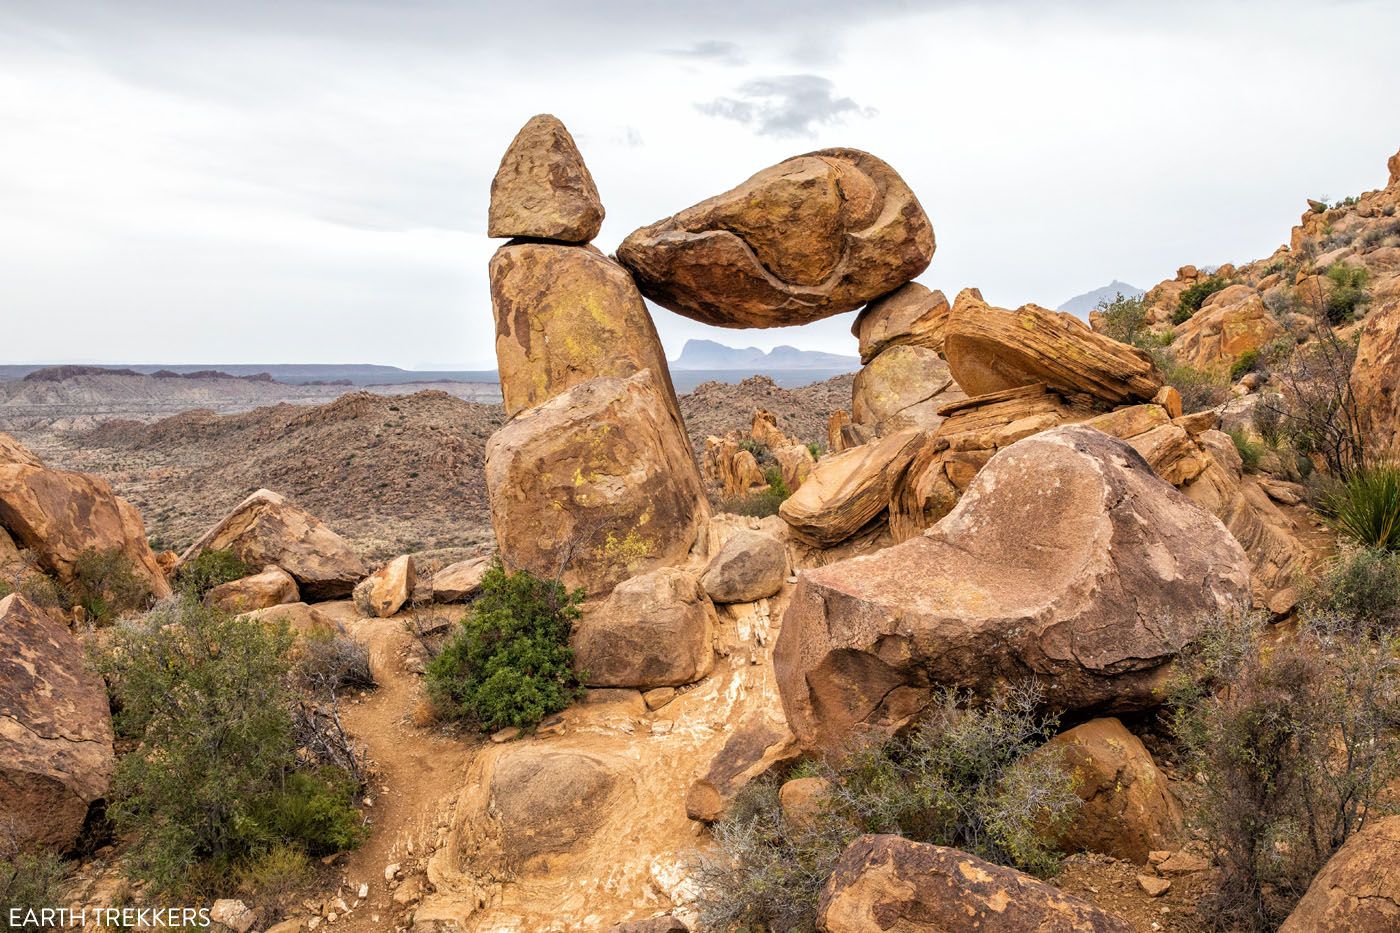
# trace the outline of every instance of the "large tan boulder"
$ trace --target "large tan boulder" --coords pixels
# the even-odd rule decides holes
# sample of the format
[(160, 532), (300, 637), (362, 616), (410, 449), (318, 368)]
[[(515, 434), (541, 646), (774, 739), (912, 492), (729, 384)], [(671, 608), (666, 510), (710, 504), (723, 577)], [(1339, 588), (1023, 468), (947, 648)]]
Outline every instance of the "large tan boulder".
[(852, 149), (827, 149), (786, 160), (761, 171), (737, 187), (631, 233), (618, 248), (617, 258), (633, 272), (644, 295), (659, 304), (697, 321), (727, 327), (772, 327), (802, 324), (854, 309), (904, 284), (928, 267), (935, 247), (932, 226), (911, 190), (890, 166), (868, 153)]
[(1345, 843), (1314, 878), (1306, 893), (1279, 929), (1279, 933), (1389, 933), (1400, 928), (1400, 874), (1396, 867), (1400, 860), (1400, 816), (1387, 816), (1368, 823)]
[(1177, 850), (1185, 842), (1181, 809), (1144, 744), (1115, 718), (1099, 718), (1060, 733), (1034, 754), (1050, 756), (1073, 777), (1075, 791), (1082, 801), (1075, 818), (1058, 834), (1056, 842), (1064, 852), (1091, 851), (1145, 865), (1150, 851)]
[(388, 618), (398, 612), (412, 597), (417, 580), (416, 563), (411, 555), (401, 555), (387, 563), (356, 585), (353, 591), (353, 597), (356, 608), (366, 617)]
[(801, 574), (773, 653), (776, 678), (789, 723), (808, 748), (838, 748), (855, 733), (898, 726), (923, 707), (936, 686), (964, 688), (981, 695), (1034, 676), (1053, 710), (1127, 710), (1155, 705), (1167, 665), (1197, 632), (1201, 613), (1249, 607), (1249, 570), (1244, 551), (1218, 520), (1155, 476), (1141, 457), (1126, 444), (1092, 429), (1066, 425), (1022, 440), (991, 457), (953, 510), (928, 532), (870, 556), (856, 557)]
[(922, 434), (915, 429), (895, 433), (876, 441), (825, 457), (817, 463), (805, 483), (779, 507), (779, 514), (799, 538), (817, 546), (831, 546), (852, 537), (876, 519), (885, 511), (895, 481), (917, 452)]
[(648, 689), (693, 683), (709, 672), (714, 662), (714, 640), (718, 622), (714, 606), (695, 574), (675, 568), (661, 568), (619, 583), (604, 602), (585, 607), (571, 640), (575, 653), (575, 664), (588, 686)]
[(115, 494), (107, 481), (88, 474), (49, 469), (8, 435), (2, 435), (0, 447), (0, 524), (20, 547), (31, 550), (40, 566), (66, 584), (74, 581), (79, 557), (86, 551), (106, 552), (118, 551), (129, 561), (132, 570), (156, 598), (168, 596), (172, 591), (148, 543), (144, 523), (136, 508)]
[(1400, 299), (1370, 310), (1362, 328), (1351, 378), (1351, 383), (1369, 442), (1376, 453), (1400, 458)]
[(591, 595), (604, 594), (622, 580), (659, 567), (683, 563), (708, 519), (708, 503), (687, 439), (669, 412), (666, 392), (648, 369), (627, 378), (601, 377), (576, 386), (543, 405), (519, 413), (488, 441), (485, 473), (499, 552), (506, 566), (552, 578), (560, 574), (568, 587), (585, 587)]
[(853, 379), (852, 415), (855, 422), (869, 426), (879, 435), (910, 428), (933, 429), (943, 420), (938, 409), (967, 397), (952, 377), (947, 364), (933, 349), (915, 345), (901, 345), (883, 351), (862, 368)]
[(680, 420), (667, 364), (652, 320), (628, 271), (594, 249), (545, 243), (519, 243), (502, 246), (491, 259), (489, 271), (496, 326), (496, 350), (507, 416), (543, 403), (575, 385), (598, 376), (626, 377), (650, 368)]
[(716, 603), (742, 603), (770, 597), (779, 592), (787, 577), (788, 563), (786, 548), (783, 542), (768, 534), (747, 529), (738, 529), (723, 545), (710, 561), (701, 578), (701, 583), (709, 597)]
[(510, 746), (496, 761), (490, 777), (490, 813), (505, 864), (528, 870), (589, 841), (606, 820), (609, 810), (618, 805), (618, 798), (630, 790), (630, 776), (608, 757), (570, 749), (554, 749), (521, 743)]
[(302, 596), (315, 601), (349, 596), (368, 570), (348, 542), (333, 531), (322, 521), (272, 490), (260, 489), (249, 496), (181, 555), (179, 566), (183, 566), (207, 550), (231, 550), (242, 561), (253, 566), (276, 565), (295, 577)]
[(1268, 310), (1259, 294), (1247, 285), (1235, 285), (1218, 292), (1209, 299), (1198, 312), (1176, 327), (1171, 348), (1178, 361), (1203, 370), (1225, 370), (1247, 352), (1261, 350), (1272, 341), (1285, 336), (1286, 331)]
[(552, 115), (542, 114), (531, 118), (518, 133), (508, 148), (492, 181), (488, 221), (488, 237), (531, 237), (574, 243), (587, 242), (597, 235), (604, 217), (604, 209), (594, 182), (572, 137), (561, 121)]
[(342, 632), (342, 628), (331, 615), (319, 607), (302, 602), (294, 602), (241, 613), (237, 616), (238, 620), (261, 623), (270, 627), (285, 625), (299, 644), (306, 642), (330, 638)]
[(871, 933), (876, 930), (943, 933), (1133, 933), (1134, 925), (1020, 871), (990, 863), (960, 850), (913, 841), (893, 835), (865, 835), (849, 844), (822, 890), (818, 908), (817, 929), (823, 933)]
[(954, 378), (968, 395), (977, 396), (1040, 383), (1070, 394), (1082, 394), (1112, 405), (1151, 400), (1162, 386), (1162, 379), (1147, 353), (1097, 333), (1072, 314), (1026, 305), (1014, 311), (992, 307), (966, 290), (958, 295), (947, 321), (943, 350)]
[(106, 795), (114, 768), (113, 736), (106, 690), (101, 678), (89, 669), (83, 646), (62, 621), (54, 618), (15, 593), (0, 601), (0, 828), (10, 833), (21, 847), (37, 846), (62, 851), (73, 845), (84, 823), (90, 804)]
[(483, 579), (493, 563), (493, 558), (482, 556), (451, 564), (436, 572), (431, 578), (431, 589), (433, 601), (441, 603), (461, 602), (471, 598), (480, 590)]
[(873, 301), (862, 310), (852, 325), (852, 334), (858, 338), (861, 361), (865, 365), (889, 348), (906, 345), (923, 347), (941, 353), (947, 319), (951, 309), (948, 300), (940, 290), (930, 290), (918, 282), (909, 282), (889, 294)]
[(266, 567), (259, 573), (219, 585), (209, 590), (204, 600), (207, 605), (232, 613), (242, 613), (300, 601), (300, 594), (295, 579), (279, 567), (271, 565)]

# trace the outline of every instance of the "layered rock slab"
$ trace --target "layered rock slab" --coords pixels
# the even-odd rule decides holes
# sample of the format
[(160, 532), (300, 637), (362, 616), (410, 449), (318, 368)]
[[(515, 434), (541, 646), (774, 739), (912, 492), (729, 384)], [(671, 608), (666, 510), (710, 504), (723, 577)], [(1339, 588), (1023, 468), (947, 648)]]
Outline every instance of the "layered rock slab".
[(1123, 710), (1153, 706), (1166, 665), (1195, 634), (1202, 613), (1244, 610), (1249, 604), (1249, 565), (1242, 548), (1218, 520), (1154, 475), (1144, 460), (1128, 445), (1089, 428), (1055, 428), (1015, 443), (990, 459), (950, 514), (924, 534), (873, 555), (858, 557), (802, 573), (774, 652), (775, 672), (789, 724), (808, 748), (838, 749), (862, 731), (895, 727), (922, 709), (936, 686), (960, 687), (983, 695), (1034, 676), (1045, 691), (1047, 705), (1057, 710)]
[(492, 181), (488, 220), (488, 237), (533, 237), (579, 244), (589, 241), (599, 233), (605, 212), (593, 179), (571, 135), (562, 122), (552, 115), (542, 114), (531, 118), (512, 140)]
[(909, 282), (894, 291), (871, 302), (860, 312), (852, 326), (852, 334), (857, 337), (862, 365), (867, 364), (884, 351), (898, 346), (919, 346), (941, 353), (948, 315), (951, 310), (948, 300), (941, 291), (931, 290), (917, 282)]

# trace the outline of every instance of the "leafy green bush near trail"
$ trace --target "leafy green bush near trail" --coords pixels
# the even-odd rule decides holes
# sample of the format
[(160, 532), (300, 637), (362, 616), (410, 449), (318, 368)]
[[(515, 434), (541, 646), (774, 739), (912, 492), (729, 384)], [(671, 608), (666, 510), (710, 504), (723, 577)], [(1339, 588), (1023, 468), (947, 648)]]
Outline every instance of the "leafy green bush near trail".
[(1344, 263), (1337, 263), (1326, 270), (1329, 284), (1325, 301), (1325, 311), (1328, 322), (1334, 326), (1345, 322), (1353, 318), (1358, 307), (1370, 298), (1365, 287), (1369, 279), (1369, 272), (1364, 266), (1354, 266)]
[(121, 612), (144, 608), (149, 605), (152, 596), (148, 584), (137, 575), (132, 560), (118, 549), (100, 551), (89, 548), (79, 554), (74, 565), (73, 580), (68, 593), (69, 602), (83, 608), (91, 620), (100, 623), (109, 621)]
[(175, 588), (201, 599), (216, 586), (254, 574), (255, 569), (243, 562), (231, 549), (203, 550), (180, 568), (175, 577)]
[[(8, 923), (11, 910), (25, 911), (46, 906), (59, 906), (62, 902), (62, 885), (68, 873), (68, 865), (56, 855), (48, 851), (32, 852), (21, 851), (9, 838), (0, 839), (0, 922)], [(25, 928), (7, 924), (7, 929), (38, 929), (32, 926)]]
[(1386, 465), (1357, 470), (1324, 496), (1321, 509), (1329, 523), (1340, 533), (1362, 547), (1400, 552), (1400, 466)]
[(1343, 552), (1323, 567), (1318, 579), (1307, 595), (1310, 607), (1351, 621), (1357, 630), (1373, 634), (1388, 630), (1400, 630), (1400, 553), (1373, 548), (1356, 548)]
[(987, 859), (1045, 875), (1059, 865), (1049, 841), (1080, 805), (1069, 775), (1047, 756), (1027, 756), (1054, 732), (1055, 720), (1037, 715), (1040, 693), (1025, 687), (987, 706), (967, 708), (955, 692), (941, 695), (909, 737), (865, 748), (835, 766), (809, 762), (797, 774), (826, 778), (830, 787), (810, 816), (793, 822), (781, 812), (776, 781), (758, 781), (746, 788), (714, 829), (715, 851), (698, 855), (692, 867), (700, 888), (699, 906), (705, 928), (811, 930), (819, 891), (846, 845), (863, 833), (898, 833), (914, 840), (958, 847)]
[(1223, 278), (1216, 276), (1210, 276), (1189, 286), (1181, 293), (1177, 309), (1173, 316), (1172, 324), (1181, 324), (1194, 315), (1211, 295), (1224, 289), (1228, 284)]
[(1247, 432), (1240, 428), (1233, 428), (1228, 431), (1245, 469), (1249, 471), (1257, 471), (1265, 451), (1264, 445), (1251, 439)]
[(498, 563), (483, 576), (481, 593), (455, 634), (426, 668), (426, 685), (429, 697), (440, 716), (465, 720), (486, 731), (511, 726), (531, 729), (547, 716), (565, 708), (581, 694), (581, 683), (573, 667), (574, 654), (568, 640), (584, 594), (581, 590), (570, 592), (560, 582), (541, 579), (525, 571), (508, 572)]

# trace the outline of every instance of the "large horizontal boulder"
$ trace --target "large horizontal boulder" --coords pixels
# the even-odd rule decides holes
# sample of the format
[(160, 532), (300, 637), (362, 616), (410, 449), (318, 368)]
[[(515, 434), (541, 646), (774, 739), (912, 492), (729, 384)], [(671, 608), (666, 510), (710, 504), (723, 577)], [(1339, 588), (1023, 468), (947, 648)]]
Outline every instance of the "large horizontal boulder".
[(855, 422), (868, 426), (879, 436), (908, 428), (933, 429), (942, 422), (939, 408), (967, 397), (951, 376), (947, 363), (933, 350), (923, 346), (901, 345), (885, 350), (868, 363), (853, 377), (852, 416)]
[(571, 135), (561, 121), (548, 113), (531, 117), (511, 142), (492, 181), (488, 220), (488, 237), (531, 237), (575, 243), (587, 242), (597, 235), (604, 218), (604, 209), (594, 182)]
[(216, 586), (209, 590), (204, 600), (207, 605), (232, 613), (241, 613), (301, 601), (296, 579), (276, 565), (269, 565), (258, 573)]
[(1026, 305), (1014, 311), (989, 306), (968, 289), (956, 299), (947, 321), (943, 349), (955, 381), (972, 397), (1040, 383), (1066, 393), (1081, 394), (1112, 405), (1151, 400), (1162, 386), (1162, 379), (1148, 354), (1095, 332), (1074, 315)]
[(276, 565), (295, 577), (303, 597), (313, 600), (333, 599), (350, 595), (354, 587), (367, 573), (366, 567), (347, 541), (334, 532), (322, 521), (272, 490), (260, 489), (248, 497), (183, 553), (177, 568), (186, 565), (204, 551), (230, 550), (246, 564), (254, 566)]
[(739, 529), (723, 545), (710, 561), (701, 578), (702, 586), (713, 601), (719, 603), (734, 603), (749, 602), (773, 596), (778, 593), (787, 577), (788, 561), (785, 543), (770, 535), (747, 529)]
[(862, 310), (852, 325), (852, 334), (858, 338), (861, 361), (865, 365), (887, 349), (898, 346), (917, 346), (941, 352), (950, 305), (942, 291), (930, 290), (918, 282), (909, 282), (887, 295), (873, 301)]
[(1388, 816), (1368, 823), (1345, 843), (1314, 878), (1302, 899), (1279, 929), (1279, 933), (1386, 933), (1400, 929), (1400, 873), (1395, 869), (1400, 860), (1400, 816)]
[(73, 845), (84, 823), (90, 804), (106, 795), (114, 768), (113, 736), (106, 690), (101, 678), (89, 669), (83, 647), (66, 625), (14, 593), (0, 601), (0, 825), (22, 848), (45, 847), (62, 851)]
[(1134, 925), (1022, 872), (994, 864), (959, 850), (910, 840), (894, 835), (865, 835), (848, 845), (822, 890), (818, 908), (817, 929), (826, 933), (868, 933), (879, 930), (922, 931), (941, 933), (1132, 933)]
[(576, 386), (543, 405), (520, 412), (488, 441), (485, 473), (499, 552), (506, 566), (552, 578), (560, 574), (568, 587), (585, 587), (591, 595), (603, 595), (622, 580), (659, 567), (683, 563), (708, 519), (708, 505), (689, 443), (670, 412), (666, 390), (647, 369), (627, 378), (601, 377)]
[(902, 285), (927, 268), (935, 248), (932, 226), (911, 190), (890, 166), (868, 153), (852, 149), (828, 149), (795, 157), (761, 171), (737, 187), (630, 234), (617, 249), (618, 259), (633, 272), (644, 295), (668, 309), (702, 322), (725, 327), (776, 327), (806, 323), (856, 308)]
[(431, 579), (432, 601), (442, 603), (462, 602), (476, 595), (487, 572), (493, 564), (493, 558), (482, 556), (453, 563), (436, 572)]
[(801, 488), (781, 504), (778, 513), (800, 539), (818, 546), (831, 546), (850, 538), (880, 516), (885, 510), (895, 481), (918, 450), (922, 435), (918, 430), (907, 430), (824, 458), (818, 462)]
[(1066, 425), (1022, 440), (992, 456), (951, 512), (926, 533), (886, 550), (803, 572), (782, 626), (773, 657), (777, 682), (790, 725), (809, 748), (838, 748), (855, 733), (899, 725), (923, 707), (937, 686), (964, 688), (983, 695), (1033, 676), (1044, 689), (1047, 705), (1056, 710), (1127, 710), (1155, 705), (1168, 662), (1196, 635), (1201, 614), (1249, 608), (1249, 570), (1244, 551), (1218, 520), (1157, 477), (1131, 446), (1092, 429)]
[(588, 686), (648, 689), (693, 683), (709, 672), (714, 662), (714, 639), (718, 621), (714, 606), (694, 574), (675, 568), (661, 568), (619, 583), (603, 603), (585, 607), (572, 637), (576, 666)]
[(796, 758), (800, 751), (794, 736), (783, 724), (766, 713), (755, 712), (733, 727), (726, 742), (688, 789), (685, 800), (686, 813), (691, 819), (704, 822), (713, 822), (722, 818), (743, 788), (760, 776), (770, 772), (778, 765)]
[(115, 494), (107, 480), (81, 473), (50, 469), (6, 434), (0, 447), (0, 524), (20, 547), (31, 550), (40, 566), (66, 584), (75, 581), (78, 559), (85, 552), (118, 552), (128, 560), (132, 570), (157, 599), (170, 595), (170, 587), (148, 543), (144, 523), (135, 507)]
[(679, 415), (665, 357), (652, 320), (629, 272), (595, 249), (546, 243), (511, 243), (500, 248), (490, 260), (489, 273), (496, 328), (496, 349), (507, 416), (547, 401), (573, 386), (597, 376), (627, 376), (649, 368), (668, 396), (670, 407)]

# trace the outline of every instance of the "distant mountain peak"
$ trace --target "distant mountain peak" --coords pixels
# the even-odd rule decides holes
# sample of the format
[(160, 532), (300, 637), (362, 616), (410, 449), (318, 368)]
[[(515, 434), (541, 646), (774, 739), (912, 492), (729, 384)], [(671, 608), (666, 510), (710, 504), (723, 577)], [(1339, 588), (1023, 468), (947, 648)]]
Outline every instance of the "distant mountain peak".
[(800, 349), (783, 344), (766, 353), (755, 347), (735, 348), (707, 339), (691, 338), (685, 343), (679, 356), (669, 364), (673, 370), (748, 370), (755, 373), (767, 370), (798, 370), (803, 369), (853, 371), (859, 368), (859, 357)]
[(1138, 297), (1146, 292), (1142, 289), (1125, 282), (1115, 279), (1108, 284), (1076, 296), (1059, 305), (1058, 310), (1072, 313), (1086, 320), (1090, 312), (1096, 309), (1100, 303), (1113, 301), (1120, 294), (1129, 298)]

